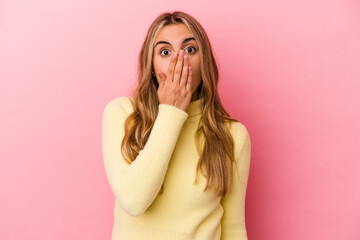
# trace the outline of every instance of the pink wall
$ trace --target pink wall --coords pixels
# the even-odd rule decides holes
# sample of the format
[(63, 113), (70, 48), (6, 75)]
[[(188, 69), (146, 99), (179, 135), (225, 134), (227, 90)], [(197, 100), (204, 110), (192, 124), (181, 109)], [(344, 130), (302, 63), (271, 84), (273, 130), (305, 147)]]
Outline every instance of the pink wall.
[(225, 106), (231, 115), (246, 125), (252, 137), (252, 161), (246, 203), (246, 216), (249, 240), (360, 239), (360, 153), (359, 146), (360, 126), (359, 98), (360, 78), (360, 3), (354, 0), (244, 1), (136, 1), (69, 1), (36, 1), (2, 0), (0, 4), (0, 110), (1, 114), (0, 135), (0, 238), (16, 240), (25, 239), (85, 239), (89, 240), (110, 239), (114, 198), (104, 172), (101, 149), (101, 119), (104, 106), (109, 100), (122, 95), (129, 95), (134, 85), (137, 56), (146, 31), (156, 16), (164, 11), (182, 10), (196, 17), (207, 31), (220, 66), (219, 92)]

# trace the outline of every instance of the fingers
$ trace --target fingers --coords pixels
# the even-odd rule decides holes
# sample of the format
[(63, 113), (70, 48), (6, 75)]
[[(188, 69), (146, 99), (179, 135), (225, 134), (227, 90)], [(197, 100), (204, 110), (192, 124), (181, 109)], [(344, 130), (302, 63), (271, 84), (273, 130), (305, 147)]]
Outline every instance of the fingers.
[(191, 90), (192, 72), (193, 71), (190, 71), (191, 67), (189, 67), (189, 60), (187, 55), (185, 55), (184, 50), (180, 50), (179, 54), (178, 55), (175, 51), (173, 55), (172, 55), (168, 69), (168, 73), (166, 79), (163, 80), (165, 81), (169, 81), (175, 84), (180, 85), (186, 89), (187, 91)]
[(182, 69), (183, 68), (184, 50), (180, 50), (178, 59), (177, 60), (175, 68), (174, 73), (173, 81), (174, 83), (179, 85), (180, 84)]
[(157, 74), (158, 72), (159, 80), (159, 84), (163, 83), (166, 79), (164, 79), (164, 74), (162, 72), (158, 71)]
[(168, 73), (166, 81), (167, 80), (171, 82), (173, 81), (174, 71), (177, 60), (177, 54), (175, 51), (174, 54), (172, 56), (168, 69)]
[(187, 69), (189, 70), (188, 77), (186, 85), (186, 90), (191, 93), (192, 76), (192, 68), (190, 67)]
[(188, 56), (185, 55), (184, 57), (184, 61), (183, 64), (181, 77), (180, 84), (183, 87), (187, 86), (186, 85), (188, 74), (188, 70), (189, 72), (188, 67), (189, 63)]

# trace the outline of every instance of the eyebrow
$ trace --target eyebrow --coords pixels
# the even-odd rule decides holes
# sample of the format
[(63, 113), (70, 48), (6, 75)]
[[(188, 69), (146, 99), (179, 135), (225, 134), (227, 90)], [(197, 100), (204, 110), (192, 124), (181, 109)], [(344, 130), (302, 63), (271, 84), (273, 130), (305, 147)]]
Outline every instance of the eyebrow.
[[(191, 37), (184, 39), (182, 43), (182, 45), (187, 42), (192, 41), (190, 40), (195, 40), (195, 38), (194, 37)], [(167, 44), (171, 46), (171, 44), (169, 42), (165, 41), (159, 41), (155, 44), (154, 49), (157, 45), (162, 43), (163, 44)]]

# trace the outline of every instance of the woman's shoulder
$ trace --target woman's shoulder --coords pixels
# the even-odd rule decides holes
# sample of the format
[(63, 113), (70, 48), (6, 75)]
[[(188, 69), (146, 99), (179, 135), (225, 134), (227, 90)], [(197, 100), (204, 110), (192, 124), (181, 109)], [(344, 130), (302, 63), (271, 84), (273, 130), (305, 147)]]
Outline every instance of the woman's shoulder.
[(232, 136), (233, 137), (236, 148), (235, 150), (236, 154), (239, 150), (238, 148), (242, 146), (245, 142), (245, 141), (250, 140), (250, 136), (248, 128), (242, 123), (238, 121), (231, 123), (230, 131)]
[(230, 131), (235, 134), (235, 135), (248, 133), (248, 130), (246, 126), (241, 122), (237, 121), (233, 121), (230, 126)]
[(124, 116), (126, 116), (133, 112), (133, 106), (132, 101), (133, 97), (131, 96), (118, 96), (108, 101), (105, 106), (104, 111), (109, 111), (115, 113), (120, 113)]

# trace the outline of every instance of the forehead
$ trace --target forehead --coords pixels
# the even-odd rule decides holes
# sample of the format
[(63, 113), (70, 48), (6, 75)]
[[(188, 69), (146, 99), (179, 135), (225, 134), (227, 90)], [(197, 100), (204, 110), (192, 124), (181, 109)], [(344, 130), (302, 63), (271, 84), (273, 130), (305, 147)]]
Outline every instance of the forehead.
[(180, 23), (181, 24), (173, 24), (164, 26), (159, 32), (156, 38), (155, 37), (155, 42), (162, 40), (172, 42), (180, 42), (184, 39), (190, 37), (194, 37), (190, 30), (184, 24)]

